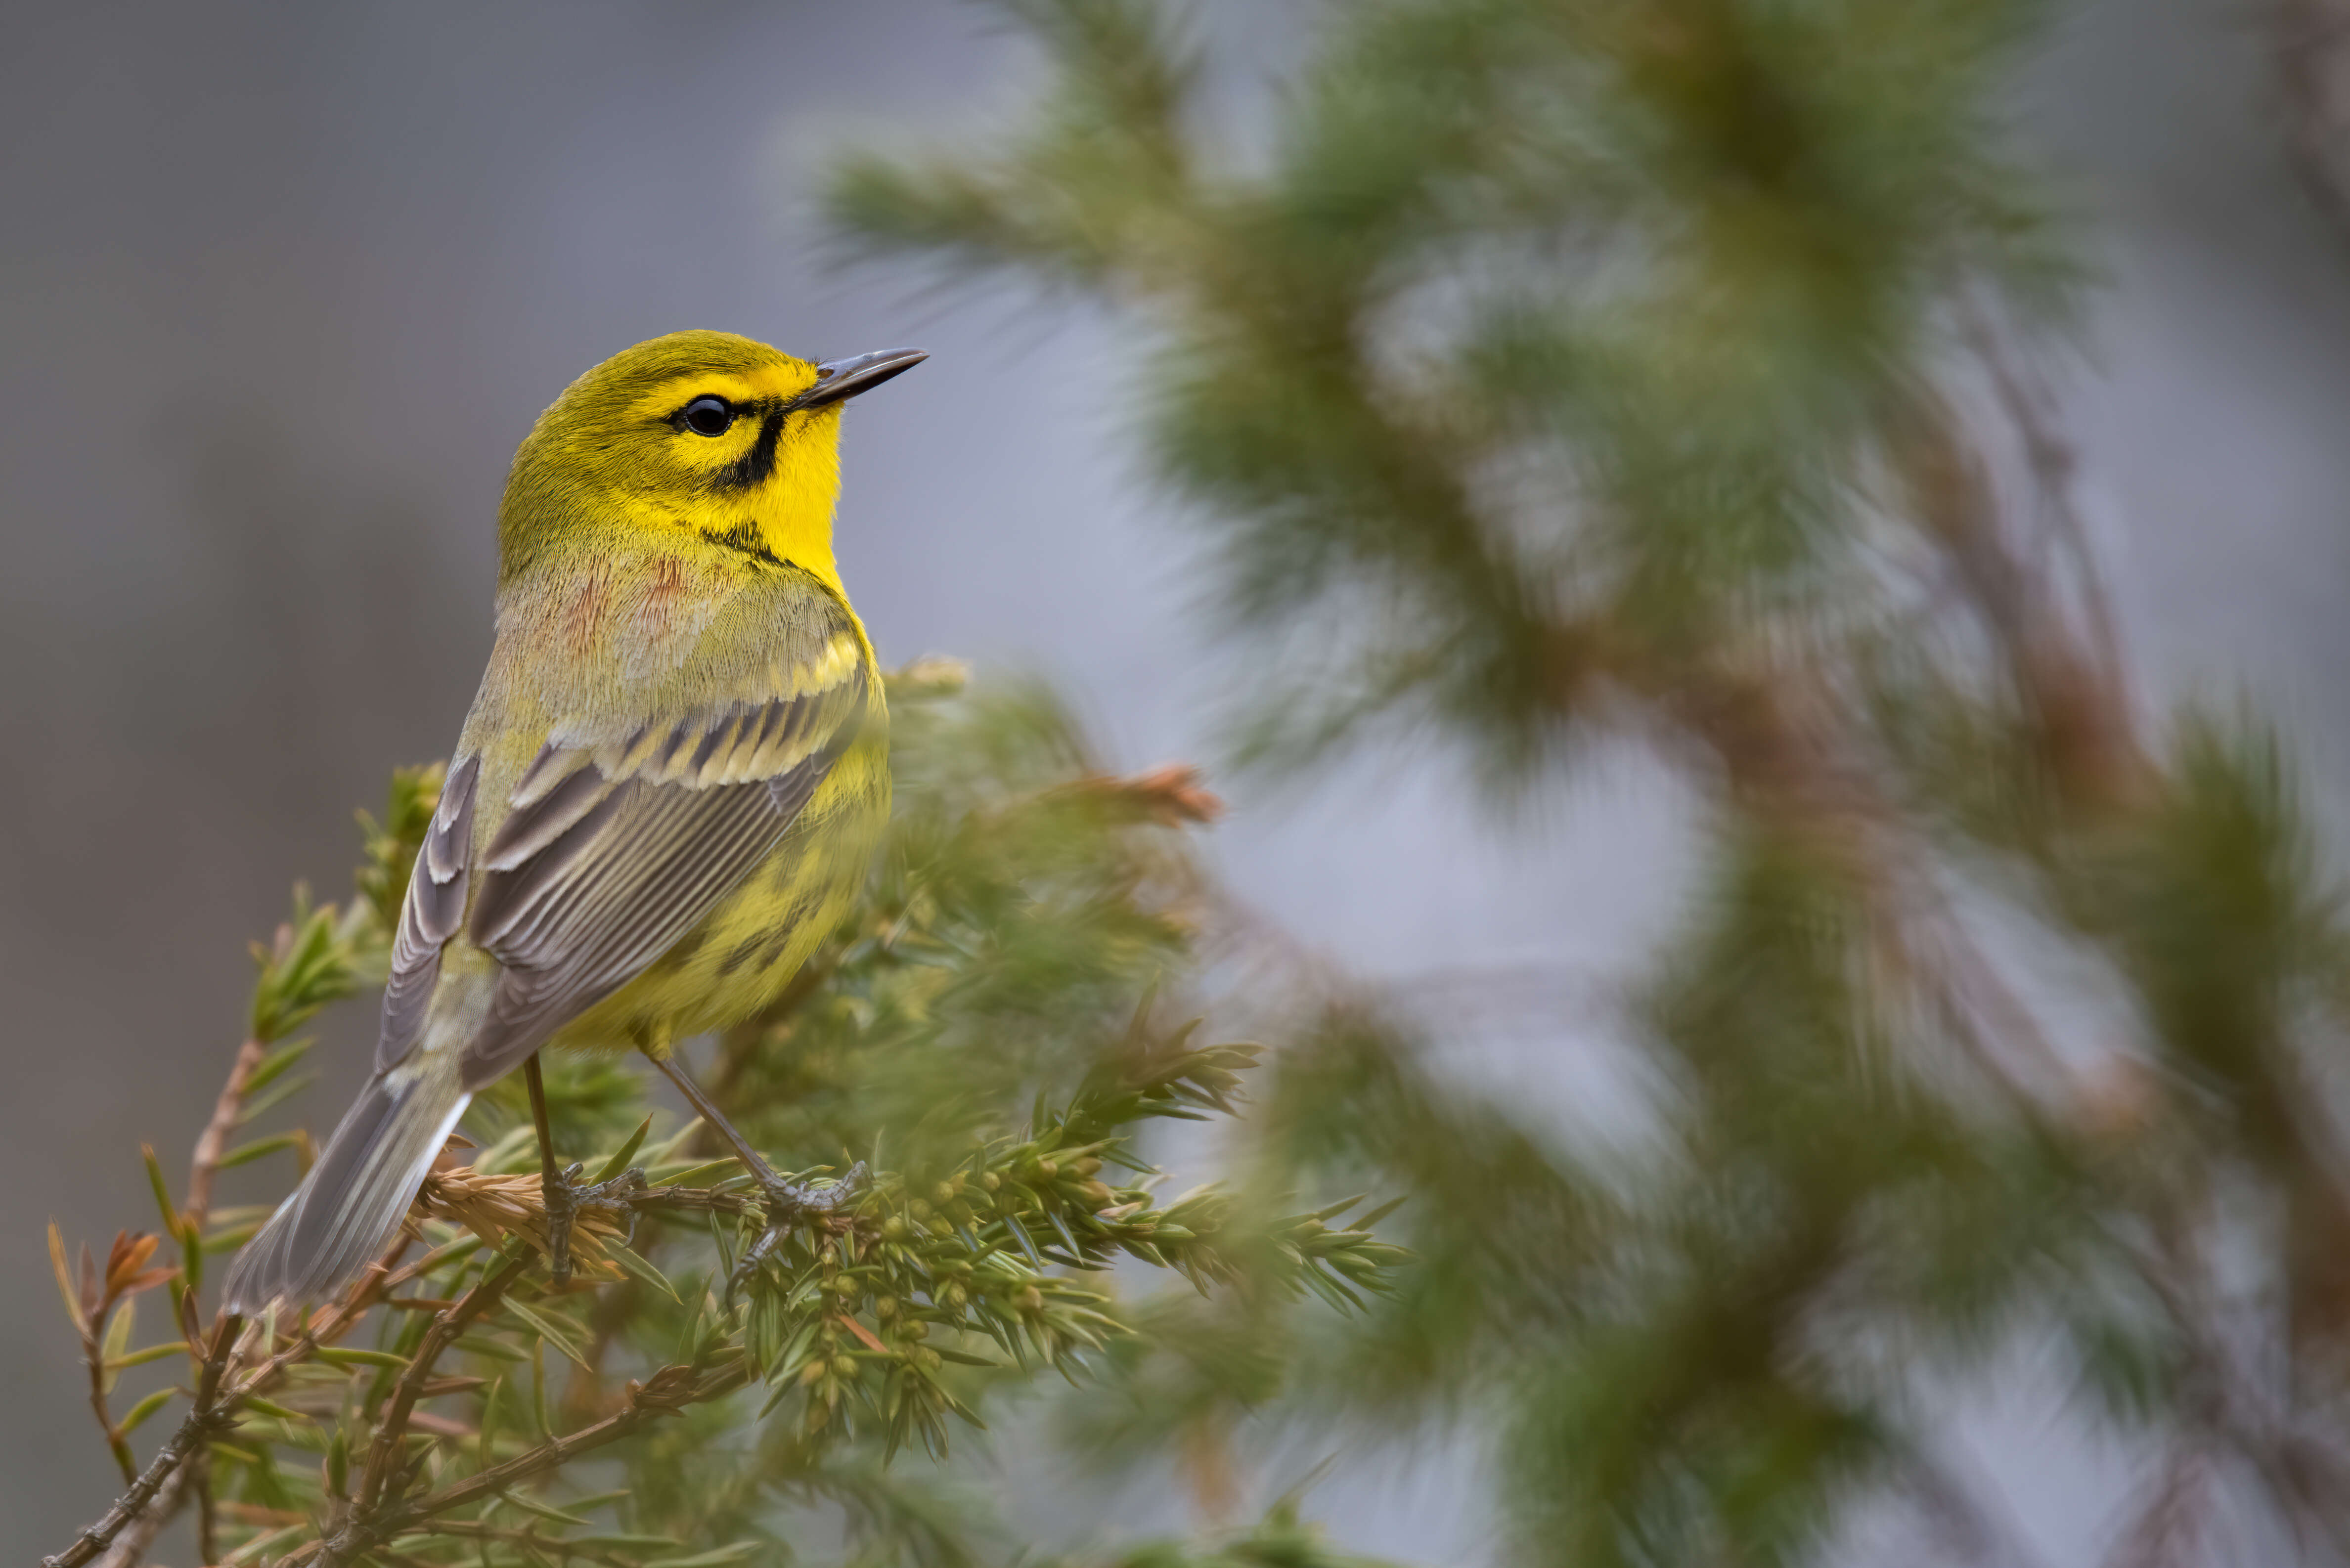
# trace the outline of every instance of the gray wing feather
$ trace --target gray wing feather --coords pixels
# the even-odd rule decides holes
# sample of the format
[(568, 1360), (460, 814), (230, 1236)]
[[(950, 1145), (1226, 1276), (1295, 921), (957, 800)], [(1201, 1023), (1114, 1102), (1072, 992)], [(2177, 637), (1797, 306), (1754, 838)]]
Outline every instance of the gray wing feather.
[(376, 1064), (379, 1073), (404, 1059), (419, 1039), (439, 973), (442, 947), (461, 927), (466, 905), (469, 856), (479, 757), (464, 757), (447, 777), (411, 876), (393, 940), (390, 969), (382, 1005)]
[[(636, 976), (694, 927), (776, 847), (856, 732), (867, 702), (862, 670), (825, 691), (698, 714), (657, 739), (640, 733), (619, 748), (567, 751), (550, 743), (516, 787), (519, 803), (484, 851), (469, 938), (504, 965), (481, 1030), (465, 1048), (463, 1071), (468, 1088), (490, 1082), (512, 1068), (556, 1030)], [(779, 772), (761, 767), (795, 751), (804, 753)]]

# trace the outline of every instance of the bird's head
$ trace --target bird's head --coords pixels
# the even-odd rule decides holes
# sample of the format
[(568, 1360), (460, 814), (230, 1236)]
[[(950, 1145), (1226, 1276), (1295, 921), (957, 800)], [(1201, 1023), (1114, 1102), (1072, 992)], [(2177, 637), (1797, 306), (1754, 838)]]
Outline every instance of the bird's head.
[(724, 548), (785, 560), (832, 578), (831, 521), (838, 489), (837, 429), (844, 402), (922, 361), (920, 349), (894, 348), (837, 360), (813, 363), (734, 334), (690, 330), (650, 340), (618, 354), (580, 377), (545, 411), (516, 453), (501, 516), (502, 577), (509, 577), (556, 550), (612, 537), (615, 530), (650, 530), (656, 537), (684, 533)]

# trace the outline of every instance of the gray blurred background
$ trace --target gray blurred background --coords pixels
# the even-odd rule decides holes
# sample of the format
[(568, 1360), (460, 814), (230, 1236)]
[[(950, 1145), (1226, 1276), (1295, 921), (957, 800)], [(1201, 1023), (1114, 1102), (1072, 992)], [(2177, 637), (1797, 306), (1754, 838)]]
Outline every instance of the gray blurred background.
[[(0, 1545), (52, 1551), (108, 1501), (109, 1473), (41, 1251), (47, 1220), (84, 1238), (153, 1222), (135, 1146), (151, 1139), (177, 1171), (239, 1037), (248, 939), (267, 933), (298, 877), (341, 897), (355, 847), (351, 810), (378, 803), (388, 767), (443, 754), (488, 647), (495, 502), (512, 447), (562, 384), (628, 343), (685, 326), (732, 328), (815, 357), (918, 341), (936, 357), (848, 418), (840, 557), (887, 661), (934, 651), (1051, 674), (1076, 695), (1113, 766), (1212, 756), (1220, 668), (1196, 629), (1182, 534), (1126, 483), (1109, 329), (1019, 305), (827, 268), (803, 200), (827, 150), (852, 140), (917, 141), (993, 124), (1018, 107), (1035, 64), (979, 9), (946, 3), (30, 7), (0, 9)], [(2106, 276), (2067, 404), (2089, 497), (2151, 691), (2250, 690), (2303, 731), (2333, 817), (2349, 776), (2350, 244), (2327, 227), (2286, 172), (2256, 10), (2235, 0), (2112, 0), (2064, 9), (2017, 88), (2018, 116)], [(1395, 757), (1273, 799), (1239, 788), (1212, 848), (1239, 891), (1302, 940), (1364, 972), (1503, 999), (1540, 958), (1546, 983), (1607, 975), (1661, 924), (1674, 896), (1673, 812), (1637, 774), (1599, 774), (1528, 844), (1496, 831), (1440, 768)], [(2057, 1425), (2022, 1366), (2010, 1399), (1953, 1418), (1957, 1459), (2002, 1489), (2050, 1562), (2081, 1562), (2128, 1480), (2127, 1462)], [(1473, 1449), (1357, 1457), (1314, 1492), (1309, 1508), (1348, 1542), (1425, 1562), (1478, 1557)], [(1217, 67), (1237, 111), (1295, 44), (1310, 5), (1211, 5)], [(1513, 1033), (1503, 1004), (1461, 1060), (1575, 1107), (1560, 1042)], [(332, 1120), (359, 1058), (334, 1036), (312, 1119)], [(1051, 1475), (1019, 1468), (1042, 1526), (1087, 1539), (1102, 1519), (1055, 1521)], [(1318, 1451), (1270, 1465), (1253, 1504), (1302, 1478)], [(258, 1201), (284, 1173), (241, 1172), (226, 1201)], [(1133, 1499), (1154, 1522), (1181, 1519), (1178, 1498)]]

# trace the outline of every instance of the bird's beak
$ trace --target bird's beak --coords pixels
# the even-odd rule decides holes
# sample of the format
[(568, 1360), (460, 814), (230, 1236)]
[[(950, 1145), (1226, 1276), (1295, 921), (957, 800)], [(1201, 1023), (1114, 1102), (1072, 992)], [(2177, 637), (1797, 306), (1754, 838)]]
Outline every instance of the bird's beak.
[(797, 410), (818, 407), (852, 398), (914, 367), (927, 358), (927, 350), (911, 348), (898, 348), (819, 363), (816, 382), (793, 400), (791, 407)]

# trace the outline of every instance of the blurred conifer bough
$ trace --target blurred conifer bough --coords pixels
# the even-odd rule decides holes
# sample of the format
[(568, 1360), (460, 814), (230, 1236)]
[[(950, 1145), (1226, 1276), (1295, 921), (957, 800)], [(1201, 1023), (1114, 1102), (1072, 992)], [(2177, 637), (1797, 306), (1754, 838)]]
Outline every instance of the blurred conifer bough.
[(1703, 868), (1622, 1030), (1647, 1092), (1619, 1139), (1579, 1140), (1439, 1068), (1410, 1013), (1351, 997), (1275, 1064), (1269, 1142), (1295, 1178), (1410, 1194), (1402, 1233), (1425, 1257), (1343, 1335), (1307, 1347), (1255, 1334), (1240, 1302), (1198, 1304), (1120, 1354), (1138, 1397), (1102, 1429), (1135, 1446), (1285, 1389), (1291, 1411), (1396, 1432), (1451, 1426), (1483, 1443), (1508, 1561), (1569, 1565), (1836, 1562), (1892, 1529), (1899, 1561), (2026, 1561), (2006, 1502), (1963, 1462), (1950, 1411), (2029, 1385), (2137, 1466), (2109, 1562), (2343, 1561), (2350, 1539), (2350, 1144), (2342, 1121), (2350, 930), (2282, 737), (2249, 712), (2152, 711), (2130, 682), (2080, 524), (2046, 358), (2083, 284), (2000, 122), (2011, 72), (2043, 7), (2002, 0), (1368, 0), (1312, 11), (1310, 47), (1253, 133), (1175, 8), (1141, 0), (1024, 0), (1009, 7), (1050, 60), (1045, 99), (990, 150), (851, 158), (836, 170), (828, 209), (847, 251), (1098, 302), (1145, 328), (1130, 371), (1148, 470), (1217, 547), (1211, 599), (1247, 672), (1243, 753), (1290, 767), (1381, 736), (1440, 744), (1506, 799), (1552, 798), (1582, 757), (1636, 747), (1687, 784)]

